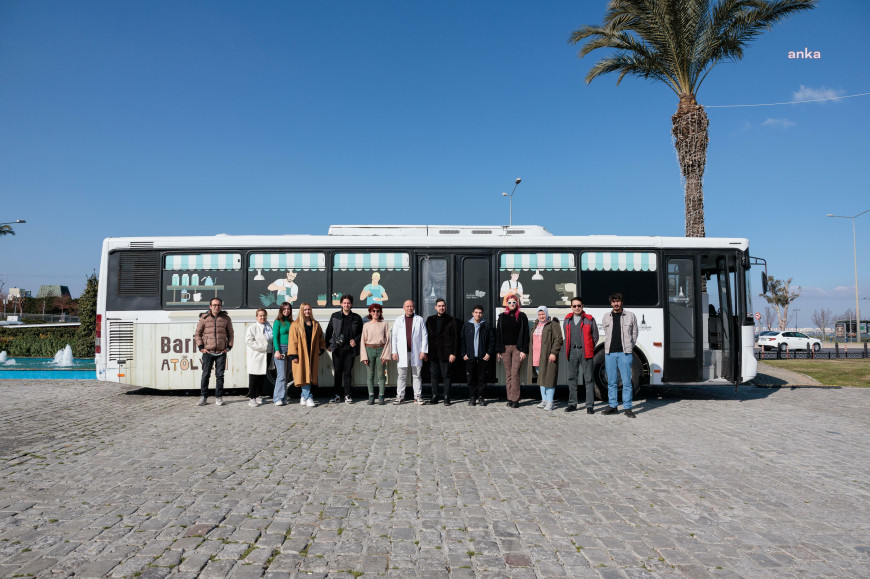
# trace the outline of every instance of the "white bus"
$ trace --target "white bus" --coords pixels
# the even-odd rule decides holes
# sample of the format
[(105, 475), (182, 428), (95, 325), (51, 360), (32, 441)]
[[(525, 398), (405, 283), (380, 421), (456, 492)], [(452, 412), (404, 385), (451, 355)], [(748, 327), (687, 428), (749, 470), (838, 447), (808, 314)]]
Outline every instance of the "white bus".
[[(256, 309), (266, 307), (273, 321), (279, 303), (290, 300), (296, 313), (301, 302), (309, 302), (322, 325), (338, 307), (341, 294), (354, 295), (356, 311), (365, 316), (368, 303), (381, 303), (388, 322), (401, 315), (404, 300), (413, 299), (421, 316), (433, 315), (436, 298), (446, 298), (449, 314), (467, 321), (475, 305), (484, 305), (486, 319), (493, 321), (502, 307), (506, 288), (518, 293), (531, 320), (538, 305), (547, 305), (551, 315), (563, 320), (573, 296), (582, 296), (586, 310), (600, 323), (609, 308), (608, 295), (622, 292), (626, 309), (635, 313), (640, 329), (632, 377), (633, 386), (685, 383), (738, 384), (751, 380), (756, 373), (749, 279), (750, 259), (747, 239), (608, 236), (554, 236), (541, 226), (331, 226), (327, 235), (292, 235), (110, 238), (103, 241), (99, 278), (96, 369), (98, 379), (159, 389), (198, 389), (200, 360), (193, 338), (198, 316), (207, 310), (210, 298), (220, 297), (234, 324), (236, 343), (228, 358), (225, 387), (246, 387), (244, 331), (254, 320)], [(607, 399), (602, 335), (595, 353), (596, 395)], [(333, 384), (331, 362), (326, 354), (320, 366), (319, 385)], [(365, 385), (364, 366), (355, 364), (354, 385)], [(503, 372), (493, 364), (493, 379), (503, 385)], [(561, 364), (558, 384), (567, 384), (565, 364)], [(455, 363), (456, 379), (464, 383), (464, 368)]]

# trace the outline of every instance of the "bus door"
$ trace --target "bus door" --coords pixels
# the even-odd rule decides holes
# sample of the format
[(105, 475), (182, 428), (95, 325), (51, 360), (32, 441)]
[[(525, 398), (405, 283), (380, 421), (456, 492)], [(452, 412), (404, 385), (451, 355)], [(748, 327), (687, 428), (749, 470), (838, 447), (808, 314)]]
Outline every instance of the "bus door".
[(695, 255), (669, 255), (665, 254), (666, 266), (666, 299), (664, 305), (665, 310), (663, 382), (693, 382), (702, 380), (702, 367), (701, 342), (698, 330), (700, 326), (699, 306), (699, 278)]
[(435, 305), (437, 299), (442, 298), (447, 301), (447, 313), (456, 316), (452, 296), (448, 295), (453, 287), (453, 275), (450, 265), (450, 256), (442, 254), (428, 254), (418, 253), (418, 278), (419, 301), (415, 312), (425, 319), (436, 314)]
[(714, 375), (710, 377), (725, 379), (733, 383), (739, 382), (740, 370), (740, 356), (738, 331), (736, 256), (732, 253), (717, 253), (712, 252), (701, 255), (701, 271), (706, 283), (706, 291), (704, 297), (707, 304), (707, 322), (709, 350), (713, 357)]

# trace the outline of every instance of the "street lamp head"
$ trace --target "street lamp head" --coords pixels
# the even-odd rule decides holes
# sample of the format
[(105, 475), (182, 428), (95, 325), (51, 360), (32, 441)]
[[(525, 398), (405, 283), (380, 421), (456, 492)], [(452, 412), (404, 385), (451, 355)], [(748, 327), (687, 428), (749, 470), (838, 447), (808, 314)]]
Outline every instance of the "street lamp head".
[(502, 196), (507, 197), (508, 195), (505, 191), (504, 193), (503, 191)]
[(825, 215), (828, 217), (834, 217), (834, 214), (831, 214), (829, 213)]
[(515, 182), (517, 185), (520, 184), (521, 180), (521, 178), (517, 177), (519, 178), (516, 178)]

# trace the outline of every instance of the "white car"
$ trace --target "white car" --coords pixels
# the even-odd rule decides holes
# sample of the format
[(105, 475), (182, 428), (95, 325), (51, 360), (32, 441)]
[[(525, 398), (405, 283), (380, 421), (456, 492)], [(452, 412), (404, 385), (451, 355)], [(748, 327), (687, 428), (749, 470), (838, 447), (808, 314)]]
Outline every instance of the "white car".
[(768, 331), (759, 336), (757, 343), (763, 350), (776, 349), (783, 351), (787, 349), (792, 350), (807, 350), (811, 348), (816, 352), (821, 351), (821, 341), (810, 337), (800, 332), (792, 331)]

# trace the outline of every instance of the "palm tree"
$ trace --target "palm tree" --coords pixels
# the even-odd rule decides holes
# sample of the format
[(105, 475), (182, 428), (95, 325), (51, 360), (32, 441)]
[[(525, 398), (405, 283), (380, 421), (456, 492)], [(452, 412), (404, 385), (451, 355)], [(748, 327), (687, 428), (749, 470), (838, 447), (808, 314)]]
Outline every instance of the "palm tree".
[(15, 233), (11, 226), (9, 225), (3, 224), (5, 225), (0, 225), (0, 237), (7, 235), (15, 235)]
[(601, 59), (590, 69), (585, 78), (587, 84), (597, 77), (612, 72), (619, 73), (617, 84), (627, 75), (660, 81), (676, 93), (679, 99), (677, 111), (672, 117), (672, 133), (685, 186), (686, 236), (701, 237), (705, 236), (702, 181), (705, 169), (709, 121), (704, 109), (695, 99), (700, 85), (715, 65), (722, 61), (735, 61), (742, 58), (745, 46), (775, 23), (794, 13), (814, 8), (818, 0), (715, 0), (652, 0), (610, 0), (603, 24), (599, 26), (583, 26), (572, 33), (569, 40), (572, 46), (585, 41), (577, 55), (581, 58), (599, 48), (616, 48), (616, 53)]

